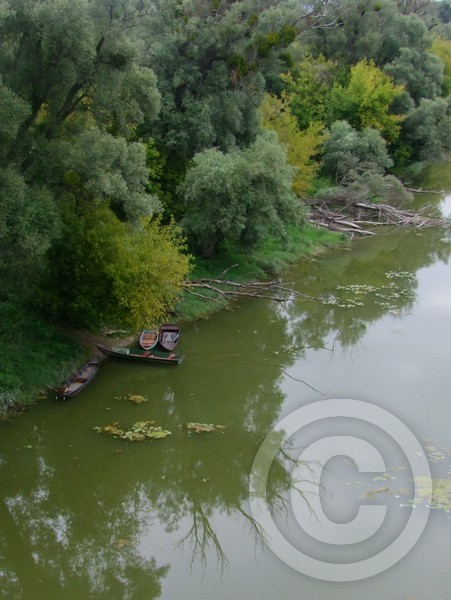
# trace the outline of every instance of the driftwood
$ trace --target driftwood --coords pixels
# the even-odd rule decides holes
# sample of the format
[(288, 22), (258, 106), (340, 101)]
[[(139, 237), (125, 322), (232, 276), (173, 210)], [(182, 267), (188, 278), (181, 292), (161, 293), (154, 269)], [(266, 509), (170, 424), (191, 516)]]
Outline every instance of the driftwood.
[(311, 201), (309, 220), (314, 225), (347, 234), (352, 238), (356, 235), (366, 236), (377, 234), (373, 229), (380, 225), (392, 225), (419, 228), (444, 224), (444, 219), (425, 214), (425, 210), (418, 212), (399, 208), (386, 204), (344, 201), (336, 198), (331, 209), (330, 203), (323, 201)]

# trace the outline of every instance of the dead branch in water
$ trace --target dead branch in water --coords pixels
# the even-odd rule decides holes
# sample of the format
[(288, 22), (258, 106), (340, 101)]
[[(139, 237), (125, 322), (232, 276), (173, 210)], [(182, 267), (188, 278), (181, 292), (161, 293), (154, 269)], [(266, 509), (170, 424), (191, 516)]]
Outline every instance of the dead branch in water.
[[(295, 298), (306, 300), (314, 300), (315, 298), (309, 296), (301, 293), (294, 289), (290, 283), (284, 283), (279, 280), (268, 281), (264, 282), (258, 281), (253, 281), (242, 283), (228, 279), (222, 279), (220, 275), (218, 278), (201, 278), (184, 282), (183, 287), (184, 291), (189, 294), (207, 300), (215, 302), (226, 308), (227, 306), (226, 301), (234, 301), (245, 298), (253, 298), (268, 299), (273, 301), (282, 302)], [(206, 293), (199, 291), (203, 289)]]

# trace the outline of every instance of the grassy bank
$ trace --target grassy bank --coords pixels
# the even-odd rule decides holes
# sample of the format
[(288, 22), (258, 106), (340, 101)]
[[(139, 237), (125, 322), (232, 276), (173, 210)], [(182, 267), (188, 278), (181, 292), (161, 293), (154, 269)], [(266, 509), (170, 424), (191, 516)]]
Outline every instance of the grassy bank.
[[(48, 386), (57, 385), (73, 372), (91, 355), (96, 352), (95, 342), (105, 342), (105, 337), (98, 333), (64, 332), (59, 328), (46, 322), (27, 309), (13, 304), (3, 303), (0, 307), (0, 354), (2, 358), (0, 366), (0, 419), (33, 404), (42, 395), (46, 394)], [(192, 275), (193, 279), (204, 277), (214, 278), (228, 269), (227, 278), (240, 282), (269, 279), (284, 272), (302, 256), (314, 255), (331, 246), (339, 246), (345, 244), (343, 236), (309, 227), (302, 230), (293, 227), (283, 243), (273, 238), (268, 238), (263, 246), (251, 252), (243, 252), (231, 247), (225, 247), (209, 260), (199, 259)], [(222, 308), (217, 303), (205, 301), (184, 293), (176, 310), (176, 318), (183, 322), (206, 317)], [(115, 338), (108, 337), (107, 344), (114, 343), (128, 335), (126, 342), (130, 342), (134, 339), (133, 332), (118, 332)]]
[(36, 401), (40, 394), (46, 394), (48, 385), (57, 384), (86, 357), (86, 349), (69, 336), (64, 334), (57, 328), (40, 319), (26, 308), (8, 303), (0, 303), (0, 356), (2, 357), (0, 367), (0, 417), (13, 411), (18, 411)]

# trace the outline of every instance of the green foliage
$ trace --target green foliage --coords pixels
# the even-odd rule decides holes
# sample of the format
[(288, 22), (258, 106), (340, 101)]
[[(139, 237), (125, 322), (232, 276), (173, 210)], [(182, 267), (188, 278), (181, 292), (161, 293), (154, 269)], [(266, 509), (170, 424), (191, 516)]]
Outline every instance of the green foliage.
[(134, 3), (130, 0), (110, 6), (102, 2), (88, 2), (84, 0), (60, 0), (37, 2), (33, 0), (5, 0), (10, 7), (8, 17), (0, 25), (3, 36), (8, 36), (8, 43), (0, 47), (0, 61), (5, 83), (32, 106), (28, 126), (34, 122), (49, 137), (57, 135), (62, 124), (69, 118), (90, 112), (99, 124), (109, 127), (114, 123), (115, 130), (126, 135), (131, 124), (156, 117), (159, 106), (159, 95), (154, 74), (145, 63), (143, 50), (135, 36), (141, 11), (145, 8), (131, 10)]
[(55, 189), (68, 192), (81, 201), (94, 198), (107, 200), (113, 208), (121, 217), (133, 222), (146, 215), (152, 215), (161, 210), (161, 205), (158, 198), (146, 192), (149, 174), (149, 170), (146, 161), (146, 147), (140, 142), (130, 142), (120, 137), (115, 137), (95, 127), (91, 128), (64, 138), (51, 140), (37, 162), (37, 170), (44, 172), (46, 181)]
[(374, 129), (368, 128), (358, 131), (345, 121), (337, 121), (332, 126), (328, 137), (323, 146), (323, 172), (340, 183), (347, 183), (356, 179), (366, 171), (372, 171), (383, 174), (385, 170), (392, 166), (392, 161), (389, 157), (385, 143), (379, 132)]
[(31, 112), (31, 107), (8, 87), (3, 84), (0, 75), (0, 159), (4, 157), (11, 143), (15, 141), (20, 128)]
[(312, 160), (324, 139), (323, 126), (319, 123), (311, 123), (307, 130), (301, 132), (298, 127), (296, 117), (292, 114), (289, 103), (285, 98), (279, 99), (272, 95), (267, 94), (262, 105), (263, 119), (263, 126), (276, 131), (279, 141), (286, 145), (289, 163), (297, 169), (293, 179), (293, 191), (301, 197), (308, 190), (319, 167), (319, 163)]
[(285, 67), (288, 47), (295, 39), (300, 27), (299, 17), (304, 9), (284, 0), (265, 3), (254, 0), (243, 2), (220, 1), (217, 8), (207, 1), (187, 0), (181, 3), (177, 0), (167, 0), (158, 3), (148, 35), (153, 67), (157, 75), (162, 101), (157, 127), (157, 142), (187, 162), (197, 153), (212, 147), (228, 152), (236, 147), (245, 147), (255, 139), (259, 129), (259, 106), (268, 81), (275, 82)]
[(435, 99), (441, 92), (443, 81), (443, 64), (439, 57), (429, 52), (419, 51), (413, 48), (401, 48), (398, 57), (385, 67), (385, 72), (393, 78), (398, 83), (402, 84), (406, 89), (411, 97), (417, 105), (423, 98)]
[(256, 141), (243, 151), (235, 151), (225, 154), (215, 148), (196, 155), (181, 187), (187, 206), (186, 215), (182, 223), (190, 238), (205, 256), (210, 255), (218, 244), (227, 241), (249, 247), (255, 246), (270, 231), (281, 236), (285, 233), (287, 223), (295, 221), (299, 218), (298, 205), (291, 190), (294, 169), (288, 164), (285, 150), (272, 132), (266, 132), (258, 137)]
[(313, 54), (317, 55), (321, 53), (329, 59), (337, 61), (341, 64), (354, 65), (363, 59), (374, 60), (375, 64), (381, 67), (389, 63), (397, 57), (401, 48), (410, 47), (425, 50), (430, 45), (431, 39), (426, 26), (417, 14), (404, 14), (393, 0), (381, 0), (377, 2), (368, 2), (364, 0), (342, 0), (337, 8), (340, 27), (320, 29), (309, 33), (308, 41)]
[(32, 290), (32, 282), (36, 281), (45, 258), (45, 253), (59, 230), (59, 215), (50, 195), (44, 188), (27, 184), (22, 176), (10, 166), (4, 169), (0, 168), (0, 279), (2, 283), (0, 293), (0, 298), (5, 297), (11, 293), (26, 297)]
[(435, 36), (431, 52), (440, 58), (443, 64), (443, 74), (442, 95), (446, 97), (451, 94), (451, 39), (445, 39), (438, 36), (436, 38)]
[[(404, 85), (408, 94), (418, 104), (421, 97), (435, 98), (440, 91), (441, 82), (440, 63), (430, 52), (432, 41), (430, 31), (434, 26), (428, 16), (420, 13), (416, 14), (408, 10), (404, 12), (400, 4), (389, 0), (382, 0), (376, 4), (360, 0), (344, 0), (338, 7), (340, 27), (320, 30), (314, 34), (310, 33), (309, 42), (314, 57), (322, 53), (327, 59), (336, 61), (341, 65), (352, 67), (362, 60), (371, 61), (393, 78), (396, 84)], [(437, 3), (430, 3), (430, 11), (433, 12), (433, 6)]]
[(162, 228), (157, 221), (145, 220), (140, 227), (133, 228), (118, 219), (104, 203), (87, 205), (83, 213), (77, 215), (69, 210), (65, 216), (65, 234), (52, 249), (46, 289), (52, 290), (52, 294), (44, 294), (42, 303), (54, 318), (64, 320), (77, 327), (94, 327), (102, 324), (127, 325), (138, 328), (149, 322), (157, 322), (163, 319), (175, 305), (183, 279), (187, 276), (190, 268), (190, 258), (184, 253), (185, 245), (178, 231), (172, 224)]
[(403, 87), (394, 85), (393, 81), (370, 61), (363, 60), (351, 68), (349, 84), (345, 87), (337, 84), (332, 89), (328, 110), (330, 114), (330, 121), (345, 120), (358, 129), (369, 127), (379, 130), (384, 138), (392, 142), (398, 138), (402, 115), (391, 114), (390, 109), (393, 103), (403, 93)]
[(412, 194), (407, 191), (401, 182), (394, 175), (383, 175), (378, 172), (368, 170), (361, 174), (357, 174), (354, 179), (342, 185), (333, 187), (325, 187), (317, 192), (316, 197), (328, 201), (332, 204), (339, 198), (341, 202), (346, 201), (352, 202), (359, 201), (378, 203), (379, 202), (394, 205), (399, 205), (412, 200)]
[(306, 130), (312, 122), (325, 122), (330, 93), (337, 76), (338, 65), (332, 61), (328, 61), (321, 55), (316, 59), (310, 55), (306, 55), (290, 69), (290, 73), (282, 75), (285, 87), (285, 92), (290, 105), (291, 112), (296, 116), (300, 130)]
[(446, 98), (448, 99), (438, 98), (436, 100), (424, 99), (420, 102), (419, 106), (413, 109), (407, 115), (403, 127), (403, 137), (411, 150), (413, 158), (417, 160), (435, 160), (445, 156), (451, 147), (451, 97)]

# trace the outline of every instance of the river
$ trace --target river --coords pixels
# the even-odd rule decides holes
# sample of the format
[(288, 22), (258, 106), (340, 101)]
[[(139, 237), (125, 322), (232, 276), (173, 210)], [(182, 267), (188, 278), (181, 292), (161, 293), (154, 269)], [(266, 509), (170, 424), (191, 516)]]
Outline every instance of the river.
[[(437, 227), (423, 230), (384, 230), (379, 236), (356, 240), (346, 249), (301, 262), (288, 277), (306, 297), (279, 304), (259, 299), (183, 327), (179, 347), (187, 355), (180, 367), (143, 365), (105, 359), (95, 380), (74, 399), (59, 402), (51, 395), (13, 421), (0, 424), (0, 598), (7, 600), (164, 599), (225, 599), (388, 600), (444, 600), (449, 597), (451, 542), (451, 350), (451, 238), (449, 229)], [(308, 555), (321, 564), (313, 574), (307, 561), (290, 562), (266, 530), (257, 506), (249, 501), (249, 476), (261, 477), (263, 462), (253, 462), (266, 438), (279, 422), (294, 425), (292, 435), (270, 437), (271, 451), (259, 456), (264, 461), (275, 451), (268, 471), (264, 499), (293, 556)], [(416, 203), (433, 202), (444, 214), (451, 215), (451, 184), (449, 163), (432, 168), (420, 183), (425, 188), (444, 188), (446, 193), (414, 199)], [(163, 439), (141, 442), (120, 440), (98, 429), (113, 424), (123, 429), (146, 419), (172, 433)], [(315, 493), (304, 497), (316, 470), (295, 461), (307, 449), (305, 464), (315, 465), (315, 447), (319, 458), (332, 456), (321, 475), (320, 508), (336, 526), (327, 531), (315, 516)], [(419, 515), (411, 537), (398, 556), (382, 554), (410, 522), (410, 514)], [(415, 469), (426, 456), (435, 495), (428, 495), (425, 474)], [(331, 400), (341, 401), (339, 412), (320, 418), (319, 409)], [(419, 443), (410, 462), (405, 460), (405, 443), (410, 435)], [(368, 468), (372, 445), (384, 459), (384, 467)], [(186, 428), (187, 423), (214, 424), (214, 431), (197, 433)], [(369, 509), (353, 532), (346, 526), (354, 520), (361, 504)], [(366, 576), (363, 562), (379, 554), (383, 557)], [(355, 566), (343, 577), (329, 574), (351, 564)], [(352, 400), (353, 415), (347, 414), (342, 399)], [(378, 532), (379, 516), (376, 507), (387, 511)], [(299, 409), (313, 409), (313, 417)]]

